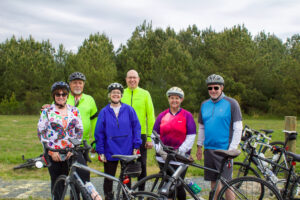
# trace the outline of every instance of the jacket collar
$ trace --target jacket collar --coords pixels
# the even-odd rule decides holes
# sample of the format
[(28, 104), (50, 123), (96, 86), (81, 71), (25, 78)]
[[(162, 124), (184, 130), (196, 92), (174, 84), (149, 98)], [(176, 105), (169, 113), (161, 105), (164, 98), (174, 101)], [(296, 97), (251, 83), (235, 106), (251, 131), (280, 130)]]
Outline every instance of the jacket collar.
[(218, 98), (214, 100), (211, 98), (212, 102), (215, 103), (216, 103), (223, 99), (225, 96), (224, 92), (222, 92), (222, 93)]

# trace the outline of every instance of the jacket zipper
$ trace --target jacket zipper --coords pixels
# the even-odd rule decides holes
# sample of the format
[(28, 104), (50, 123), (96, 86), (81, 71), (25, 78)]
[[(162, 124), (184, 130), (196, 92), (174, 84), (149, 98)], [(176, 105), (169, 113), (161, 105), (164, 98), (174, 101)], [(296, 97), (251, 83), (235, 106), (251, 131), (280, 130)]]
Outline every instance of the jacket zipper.
[(133, 91), (132, 89), (131, 98), (131, 106), (132, 108), (133, 98)]

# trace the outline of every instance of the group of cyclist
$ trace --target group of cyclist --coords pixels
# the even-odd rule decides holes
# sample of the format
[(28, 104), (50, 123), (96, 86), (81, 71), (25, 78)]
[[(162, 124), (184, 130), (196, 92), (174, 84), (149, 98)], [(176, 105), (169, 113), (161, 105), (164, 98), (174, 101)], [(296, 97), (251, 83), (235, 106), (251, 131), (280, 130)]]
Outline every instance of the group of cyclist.
[[(68, 142), (69, 138), (85, 139), (88, 141), (91, 133), (96, 142), (95, 149), (99, 156), (99, 161), (104, 163), (104, 172), (114, 176), (118, 165), (118, 159), (110, 157), (115, 154), (129, 155), (136, 154), (141, 154), (140, 160), (142, 168), (142, 172), (138, 179), (139, 180), (146, 176), (147, 149), (151, 149), (155, 145), (156, 157), (160, 167), (163, 167), (166, 154), (160, 145), (156, 145), (151, 141), (152, 128), (158, 133), (163, 143), (176, 149), (180, 154), (189, 156), (196, 137), (196, 125), (192, 113), (180, 107), (186, 94), (178, 87), (172, 87), (166, 93), (169, 104), (169, 108), (159, 114), (155, 120), (154, 108), (151, 97), (148, 91), (139, 87), (140, 78), (136, 70), (128, 70), (126, 77), (127, 89), (118, 83), (113, 83), (108, 86), (108, 92), (109, 104), (98, 113), (94, 99), (90, 96), (83, 93), (86, 77), (80, 72), (73, 72), (69, 78), (69, 85), (64, 82), (57, 82), (52, 85), (51, 92), (54, 104), (50, 105), (44, 105), (38, 125), (38, 135), (41, 141), (46, 143), (53, 149), (69, 147), (73, 146)], [(210, 98), (201, 104), (198, 121), (199, 125), (196, 158), (202, 160), (202, 146), (204, 146), (204, 160), (205, 166), (219, 170), (222, 158), (212, 152), (216, 149), (237, 149), (241, 137), (242, 127), (242, 118), (239, 105), (235, 99), (226, 96), (223, 92), (224, 86), (224, 79), (220, 75), (212, 74), (206, 80), (206, 84)], [(51, 190), (57, 177), (62, 174), (68, 174), (68, 159), (73, 155), (69, 154), (63, 155), (50, 151), (49, 155), (54, 164), (48, 168), (51, 179)], [(105, 179), (103, 187), (105, 199), (113, 199), (113, 186), (111, 180)], [(211, 187), (215, 185), (216, 175), (205, 170), (205, 180), (211, 181)], [(90, 181), (89, 173), (82, 171), (77, 171), (83, 181)], [(178, 199), (187, 199), (184, 189), (181, 185), (178, 189)], [(224, 176), (231, 180), (232, 167), (225, 166)], [(79, 155), (78, 162), (87, 165), (84, 157)], [(177, 168), (180, 163), (172, 162), (172, 167)], [(144, 191), (145, 185), (140, 185), (139, 190)], [(182, 176), (184, 179), (185, 171)]]

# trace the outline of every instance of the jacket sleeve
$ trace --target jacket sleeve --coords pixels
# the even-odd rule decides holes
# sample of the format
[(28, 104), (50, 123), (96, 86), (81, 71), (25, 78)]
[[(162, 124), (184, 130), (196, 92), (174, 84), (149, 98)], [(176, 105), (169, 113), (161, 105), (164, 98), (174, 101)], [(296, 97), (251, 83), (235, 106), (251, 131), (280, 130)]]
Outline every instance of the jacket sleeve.
[(184, 153), (186, 153), (192, 149), (196, 136), (196, 126), (195, 122), (191, 113), (188, 113), (186, 117), (187, 120), (186, 125), (186, 130), (187, 130), (186, 134), (186, 138), (184, 142), (183, 142), (179, 148), (179, 152)]
[(75, 110), (75, 111), (77, 114), (74, 113), (74, 114), (76, 117), (78, 123), (76, 123), (75, 128), (75, 130), (76, 138), (80, 140), (80, 141), (82, 140), (83, 132), (83, 125), (81, 117), (79, 110), (75, 107), (74, 106)]
[(130, 113), (131, 122), (133, 133), (133, 148), (135, 149), (139, 149), (141, 144), (142, 144), (141, 135), (141, 126), (136, 113), (134, 109), (131, 107), (129, 107)]
[[(90, 115), (91, 129), (91, 133), (94, 133), (95, 131), (97, 120), (98, 112), (96, 104), (93, 98), (91, 102), (90, 101), (92, 109), (91, 110)], [(91, 137), (91, 141), (92, 143), (95, 139), (94, 134), (91, 135), (92, 139)]]
[(146, 135), (147, 133), (147, 142), (151, 142), (152, 141), (151, 138), (152, 131), (155, 120), (155, 116), (153, 103), (149, 92), (147, 92), (146, 104), (146, 108), (147, 124), (147, 130), (148, 128)]
[(47, 113), (47, 109), (44, 109), (41, 114), (40, 117), (38, 124), (37, 134), (39, 139), (42, 143), (45, 142), (47, 142), (48, 144), (49, 141), (47, 137), (47, 132), (49, 120), (48, 119)]
[(94, 135), (96, 142), (96, 150), (98, 154), (104, 154), (104, 145), (106, 136), (105, 135), (105, 120), (104, 109), (102, 109), (98, 116), (98, 118), (95, 129)]

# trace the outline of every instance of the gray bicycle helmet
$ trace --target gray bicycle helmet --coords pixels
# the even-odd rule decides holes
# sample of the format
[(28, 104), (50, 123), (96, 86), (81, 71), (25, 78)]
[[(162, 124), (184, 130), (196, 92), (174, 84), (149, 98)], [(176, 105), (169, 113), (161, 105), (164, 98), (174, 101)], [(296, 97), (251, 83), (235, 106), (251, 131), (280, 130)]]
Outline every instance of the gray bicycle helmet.
[(123, 86), (119, 83), (114, 82), (116, 83), (112, 83), (108, 86), (108, 90), (109, 94), (112, 90), (116, 89), (120, 90), (123, 95), (123, 90), (124, 90)]
[(173, 87), (169, 89), (166, 93), (167, 97), (172, 96), (170, 95), (175, 95), (181, 97), (179, 98), (184, 98), (184, 93), (182, 89), (178, 87)]
[(77, 80), (81, 80), (86, 81), (86, 79), (85, 75), (79, 72), (76, 72), (72, 73), (69, 77), (69, 81)]
[(52, 85), (51, 89), (51, 93), (52, 93), (57, 90), (60, 89), (65, 90), (69, 92), (70, 90), (69, 85), (66, 83), (62, 81), (58, 81), (60, 82), (56, 82)]
[(215, 84), (224, 85), (224, 80), (222, 76), (214, 74), (213, 74), (209, 76), (208, 77), (206, 80), (206, 85), (210, 85)]

